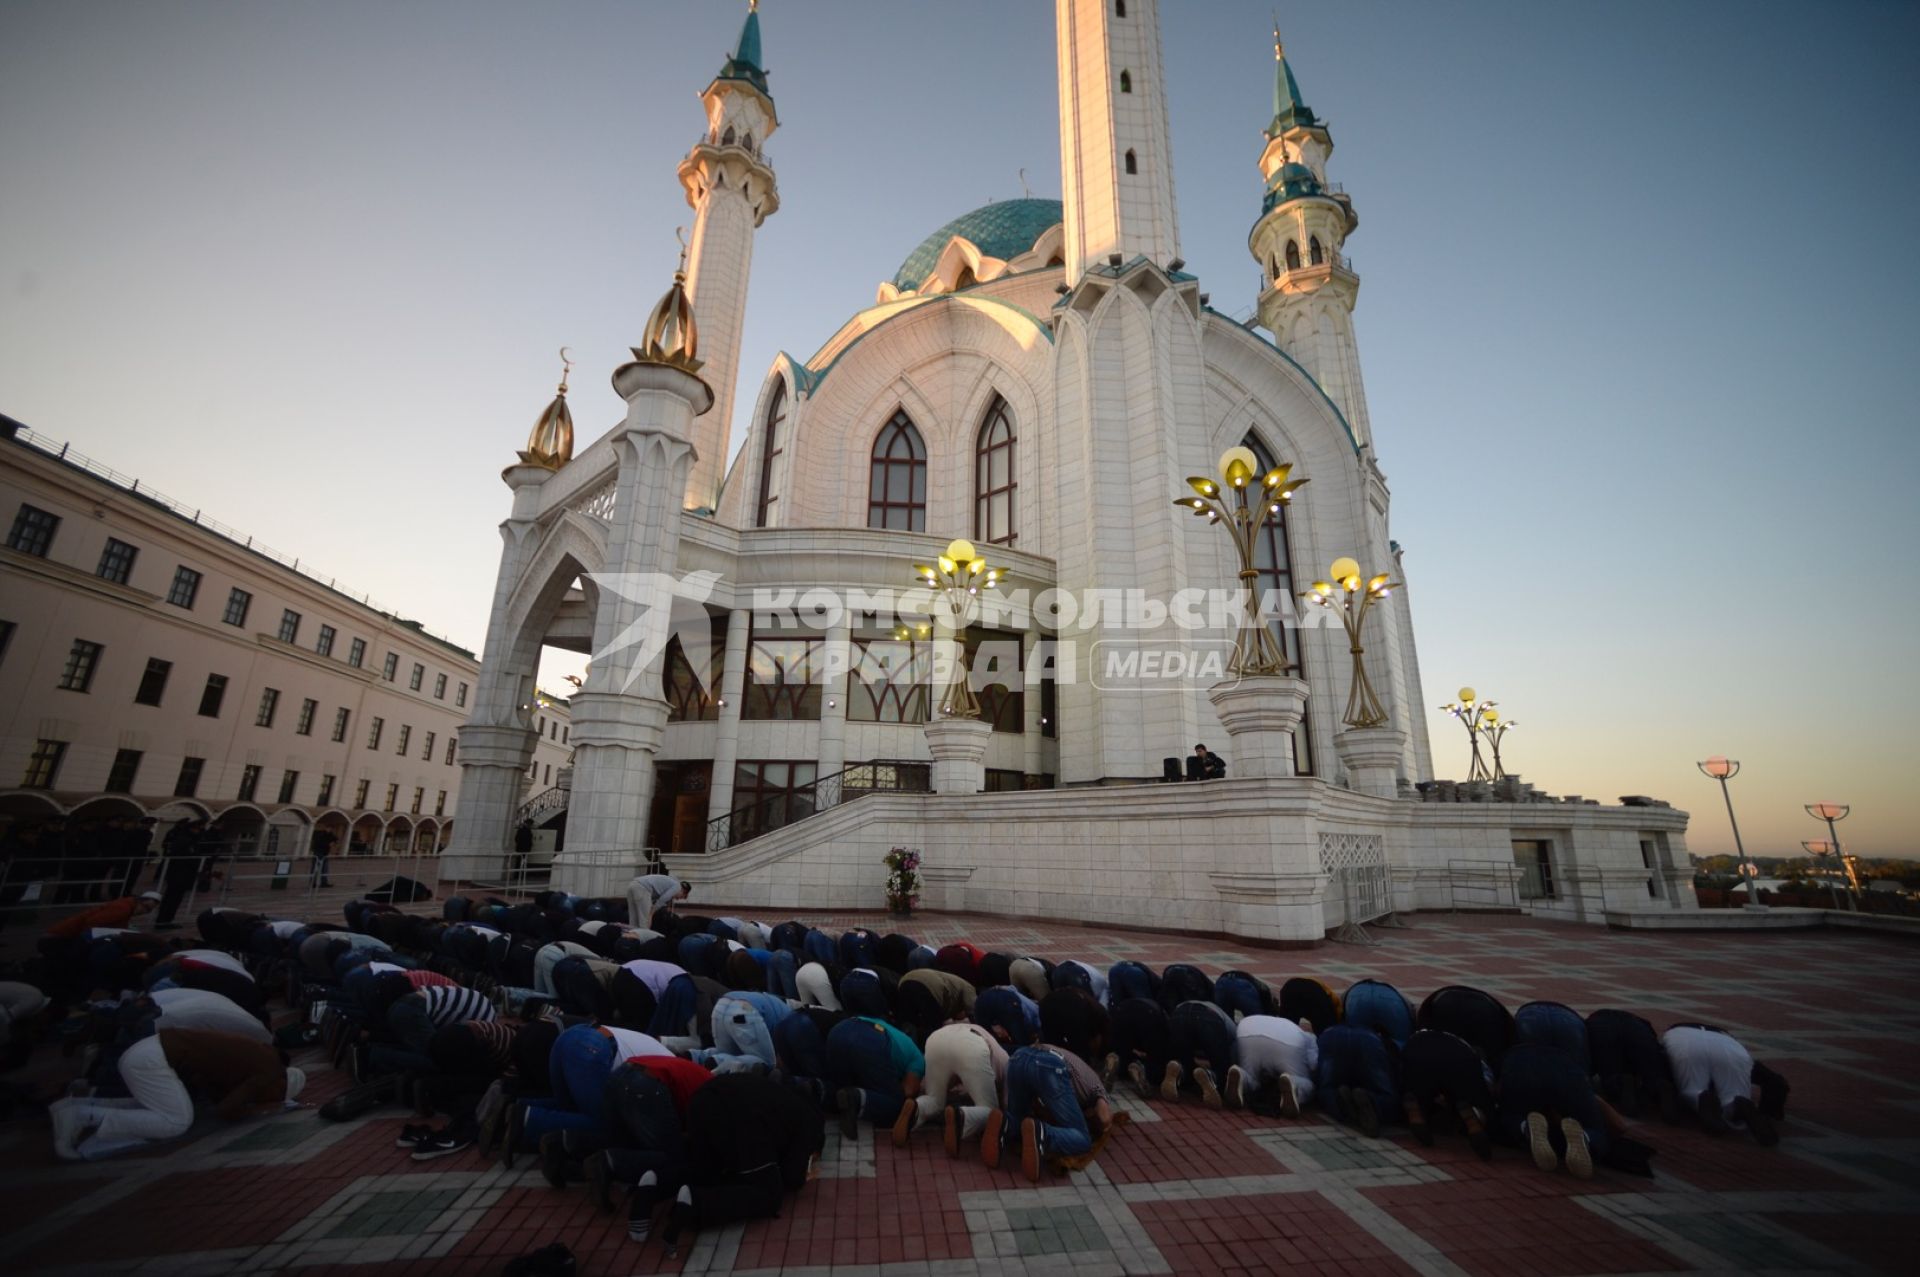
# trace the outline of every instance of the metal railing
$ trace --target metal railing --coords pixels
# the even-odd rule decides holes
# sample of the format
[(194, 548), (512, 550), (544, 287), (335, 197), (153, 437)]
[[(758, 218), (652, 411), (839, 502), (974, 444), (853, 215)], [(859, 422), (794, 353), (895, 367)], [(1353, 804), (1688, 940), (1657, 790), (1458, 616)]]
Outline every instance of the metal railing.
[(1385, 863), (1343, 866), (1336, 871), (1344, 918), (1333, 937), (1334, 941), (1369, 945), (1378, 943), (1363, 924), (1397, 928), (1402, 925), (1395, 916), (1390, 869)]
[(931, 764), (919, 762), (870, 762), (851, 767), (727, 813), (708, 822), (706, 848), (708, 852), (722, 851), (871, 793), (886, 792), (931, 793)]
[(762, 162), (771, 165), (771, 157), (757, 139), (751, 142), (744, 141), (744, 135), (737, 133), (732, 140), (726, 140), (723, 132), (709, 130), (702, 136), (701, 143), (708, 146), (732, 148), (743, 150)]
[[(1512, 861), (1467, 859), (1449, 859), (1448, 864), (1449, 909), (1518, 910), (1521, 899), (1519, 883), (1523, 868)], [(1470, 898), (1463, 902), (1461, 897), (1464, 891)]]
[(523, 820), (546, 811), (567, 807), (570, 799), (570, 787), (555, 786), (546, 790), (524, 803), (517, 809), (514, 821), (516, 825)]

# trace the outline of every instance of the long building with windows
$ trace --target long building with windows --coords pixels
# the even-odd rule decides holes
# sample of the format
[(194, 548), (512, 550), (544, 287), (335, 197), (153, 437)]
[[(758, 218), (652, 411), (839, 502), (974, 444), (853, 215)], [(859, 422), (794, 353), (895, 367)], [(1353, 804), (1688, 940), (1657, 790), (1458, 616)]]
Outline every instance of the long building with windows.
[[(315, 828), (332, 831), (339, 852), (436, 852), (447, 843), (457, 817), (460, 783), (456, 738), (479, 681), (475, 655), (170, 498), (0, 416), (0, 518), (8, 527), (0, 558), (0, 818), (10, 833), (58, 821), (66, 853), (83, 856), (93, 828), (152, 814), (164, 824), (190, 816), (207, 817), (233, 852), (282, 858), (307, 852)], [(565, 700), (539, 698), (540, 739), (520, 788), (521, 802), (532, 802), (564, 772), (571, 749)]]

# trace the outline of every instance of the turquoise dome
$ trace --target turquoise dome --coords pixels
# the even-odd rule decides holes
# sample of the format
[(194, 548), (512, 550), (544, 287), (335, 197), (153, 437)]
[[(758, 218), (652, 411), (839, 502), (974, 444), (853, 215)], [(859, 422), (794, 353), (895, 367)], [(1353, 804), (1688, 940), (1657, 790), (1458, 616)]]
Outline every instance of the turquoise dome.
[(1063, 221), (1063, 206), (1059, 200), (1024, 198), (991, 203), (954, 219), (928, 236), (904, 261), (892, 281), (899, 290), (916, 290), (933, 270), (943, 247), (956, 235), (973, 243), (984, 255), (1005, 260), (1030, 250), (1042, 234)]

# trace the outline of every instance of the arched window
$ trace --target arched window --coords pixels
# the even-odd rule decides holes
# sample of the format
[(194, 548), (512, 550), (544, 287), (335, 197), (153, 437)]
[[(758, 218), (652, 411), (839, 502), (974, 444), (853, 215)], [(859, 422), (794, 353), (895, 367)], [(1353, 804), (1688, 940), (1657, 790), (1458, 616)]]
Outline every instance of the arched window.
[(1316, 235), (1309, 239), (1309, 261), (1311, 265), (1323, 265), (1325, 259), (1322, 245)]
[[(1269, 519), (1256, 546), (1255, 565), (1259, 575), (1257, 586), (1263, 598), (1270, 598), (1287, 609), (1279, 614), (1293, 617), (1298, 597), (1293, 588), (1287, 519), (1290, 508), (1283, 504), (1280, 513)], [(1296, 675), (1305, 678), (1304, 655), (1296, 630), (1287, 629), (1277, 618), (1273, 623), (1274, 634), (1286, 659), (1296, 664)], [(1295, 734), (1296, 773), (1306, 776), (1314, 772), (1311, 737), (1307, 721), (1304, 717)], [(1255, 454), (1259, 470), (1264, 474), (1279, 463), (1257, 434), (1250, 432), (1241, 442)]]
[(1124, 170), (1126, 174), (1132, 175), (1137, 174), (1138, 170), (1136, 155), (1134, 150), (1130, 149), (1125, 152), (1124, 161)]
[(976, 441), (976, 515), (974, 537), (976, 541), (991, 544), (1012, 544), (1016, 538), (1014, 501), (1017, 485), (1015, 465), (1016, 435), (1008, 407), (1003, 399), (996, 396), (989, 407)]
[(1290, 239), (1287, 243), (1284, 251), (1286, 267), (1289, 270), (1296, 270), (1300, 268), (1301, 264), (1299, 248), (1297, 242)]
[(777, 501), (776, 484), (784, 474), (784, 456), (785, 384), (784, 379), (776, 384), (763, 426), (763, 451), (755, 527), (771, 527)]
[(1124, 18), (1127, 16), (1126, 0), (1115, 0), (1115, 17)]
[(1120, 75), (1119, 82), (1119, 88), (1121, 93), (1129, 95), (1132, 91), (1132, 84), (1129, 70), (1123, 70)]
[(925, 530), (927, 465), (925, 447), (921, 436), (902, 408), (897, 411), (877, 435), (871, 457), (868, 528), (921, 532)]
[(741, 145), (751, 152), (754, 148), (754, 139), (750, 130), (742, 134)]
[(728, 126), (724, 132), (721, 139), (722, 145), (731, 145), (735, 143), (736, 137), (735, 131), (732, 126)]

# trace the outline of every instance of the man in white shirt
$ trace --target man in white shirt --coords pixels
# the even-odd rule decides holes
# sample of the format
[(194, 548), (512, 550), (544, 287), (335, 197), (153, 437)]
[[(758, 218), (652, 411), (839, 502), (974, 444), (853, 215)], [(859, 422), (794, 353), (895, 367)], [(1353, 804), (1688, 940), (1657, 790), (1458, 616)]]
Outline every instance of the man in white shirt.
[(676, 899), (686, 898), (687, 890), (686, 884), (665, 874), (648, 874), (635, 877), (630, 881), (627, 891), (629, 925), (635, 927), (649, 927), (654, 913)]
[[(1771, 1146), (1779, 1140), (1773, 1112), (1764, 1111), (1752, 1098), (1753, 1083), (1760, 1070), (1746, 1048), (1725, 1031), (1697, 1025), (1677, 1025), (1669, 1028), (1660, 1040), (1671, 1064), (1675, 1085), (1683, 1100), (1698, 1112), (1703, 1125), (1711, 1132), (1722, 1132), (1730, 1127), (1747, 1129), (1764, 1146)], [(1779, 1076), (1766, 1069), (1771, 1081), (1777, 1082), (1777, 1094), (1767, 1094), (1768, 1109), (1783, 1113), (1786, 1084)]]
[(1298, 1117), (1303, 1106), (1311, 1102), (1313, 1095), (1313, 1077), (1318, 1061), (1318, 1042), (1309, 1022), (1301, 1019), (1298, 1023), (1275, 1016), (1255, 1015), (1243, 1017), (1236, 1029), (1235, 1063), (1227, 1072), (1225, 1100), (1234, 1109), (1255, 1102), (1268, 1085), (1272, 1085), (1281, 1116)]

